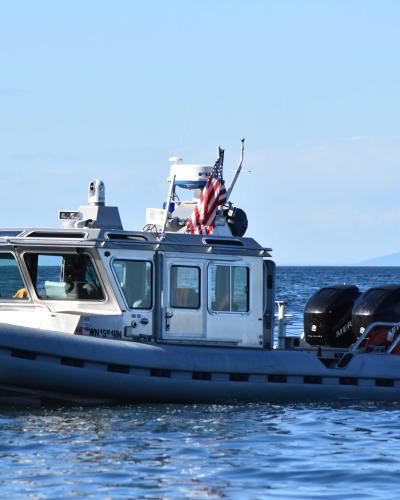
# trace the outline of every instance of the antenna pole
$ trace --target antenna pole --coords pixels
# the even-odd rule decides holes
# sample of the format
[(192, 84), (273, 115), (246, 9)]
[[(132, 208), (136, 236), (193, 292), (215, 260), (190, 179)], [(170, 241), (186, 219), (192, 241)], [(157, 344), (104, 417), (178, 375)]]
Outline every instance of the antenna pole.
[(165, 215), (165, 217), (161, 234), (161, 238), (163, 238), (168, 220), (168, 218), (169, 210), (173, 193), (174, 192), (175, 182), (176, 175), (174, 175), (171, 181), (170, 187), (169, 190), (167, 202), (165, 210), (166, 210)]
[(245, 139), (243, 137), (241, 140), (241, 150), (240, 161), (231, 184), (227, 192), (226, 203), (229, 200), (231, 193), (240, 174), (242, 167), (244, 152), (244, 143)]

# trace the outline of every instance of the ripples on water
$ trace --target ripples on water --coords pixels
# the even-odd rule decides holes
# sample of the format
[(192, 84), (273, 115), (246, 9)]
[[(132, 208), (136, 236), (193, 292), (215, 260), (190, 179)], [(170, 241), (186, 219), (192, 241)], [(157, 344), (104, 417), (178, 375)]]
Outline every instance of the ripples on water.
[[(399, 498), (400, 482), (400, 404), (376, 404), (366, 403), (291, 405), (250, 404), (242, 405), (138, 405), (108, 408), (50, 408), (0, 412), (0, 491), (3, 498), (55, 498), (78, 497), (101, 498), (195, 498), (258, 498), (299, 499), (318, 498), (341, 499)], [(295, 314), (294, 323), (299, 323), (306, 298), (318, 287), (335, 282), (358, 283), (363, 290), (378, 283), (400, 282), (400, 271), (339, 268), (280, 268), (277, 277), (283, 283), (278, 290), (279, 297), (288, 299)]]
[(3, 497), (61, 498), (79, 496), (98, 498), (328, 498), (336, 499), (396, 498), (399, 485), (399, 429), (400, 407), (362, 404), (353, 407), (333, 405), (249, 405), (231, 406), (133, 406), (122, 408), (44, 410), (1, 415), (2, 441), (0, 449), (0, 481)]

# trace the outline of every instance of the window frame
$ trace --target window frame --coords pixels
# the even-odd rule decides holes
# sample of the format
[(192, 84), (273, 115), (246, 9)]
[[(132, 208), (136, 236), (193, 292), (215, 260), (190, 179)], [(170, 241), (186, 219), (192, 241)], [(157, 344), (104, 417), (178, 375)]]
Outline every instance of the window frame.
[[(153, 261), (148, 259), (143, 259), (124, 257), (117, 257), (112, 258), (110, 262), (110, 266), (111, 270), (114, 280), (117, 284), (118, 289), (123, 299), (124, 303), (128, 310), (135, 311), (140, 310), (144, 310), (149, 311), (153, 309), (154, 303), (154, 278)], [(114, 261), (126, 261), (133, 262), (150, 263), (150, 272), (151, 276), (150, 281), (151, 290), (150, 297), (150, 307), (138, 307), (132, 308), (128, 303), (124, 292), (120, 284), (118, 276), (114, 267)]]
[[(23, 284), (25, 289), (27, 293), (27, 298), (16, 298), (12, 297), (10, 298), (0, 297), (0, 302), (9, 302), (21, 304), (25, 304), (28, 302), (32, 302), (32, 299), (30, 291), (27, 280), (20, 262), (16, 254), (9, 250), (0, 250), (0, 254), (8, 254), (13, 257), (20, 275)], [(15, 293), (18, 291), (17, 289)]]
[(70, 249), (57, 251), (42, 251), (39, 249), (28, 249), (22, 253), (21, 258), (26, 270), (26, 275), (27, 277), (37, 300), (42, 302), (57, 303), (77, 303), (84, 304), (97, 303), (95, 304), (106, 303), (108, 300), (108, 295), (103, 281), (94, 257), (91, 253), (84, 251), (79, 254), (88, 257), (92, 265), (99, 283), (103, 297), (100, 299), (67, 299), (63, 298), (59, 299), (51, 298), (44, 298), (40, 297), (37, 291), (35, 283), (33, 281), (28, 265), (25, 259), (26, 256), (31, 254), (39, 256), (54, 256), (58, 257), (71, 256), (76, 256), (78, 252), (71, 251)]
[[(201, 296), (202, 285), (201, 272), (201, 267), (196, 265), (192, 265), (186, 264), (182, 265), (178, 263), (174, 263), (169, 266), (168, 278), (169, 282), (169, 306), (174, 309), (198, 311), (201, 307), (202, 303)], [(172, 285), (171, 272), (173, 267), (192, 268), (198, 270), (198, 307), (192, 307), (176, 306), (172, 304)]]
[[(251, 266), (247, 263), (239, 263), (218, 261), (214, 262), (209, 262), (207, 276), (208, 274), (208, 281), (207, 300), (208, 312), (213, 315), (219, 315), (223, 314), (241, 316), (249, 316), (251, 313)], [(229, 273), (230, 279), (229, 293), (230, 303), (230, 310), (214, 310), (212, 306), (212, 281), (211, 277), (212, 269), (218, 267), (216, 266), (229, 267), (230, 269)], [(232, 268), (246, 268), (247, 280), (247, 311), (233, 311), (232, 307)]]

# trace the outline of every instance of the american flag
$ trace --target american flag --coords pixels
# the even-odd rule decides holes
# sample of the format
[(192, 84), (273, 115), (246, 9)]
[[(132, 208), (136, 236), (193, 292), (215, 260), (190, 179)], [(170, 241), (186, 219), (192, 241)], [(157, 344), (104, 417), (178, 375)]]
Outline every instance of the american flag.
[(226, 193), (225, 184), (223, 178), (223, 170), (224, 150), (219, 147), (219, 156), (212, 170), (209, 178), (202, 192), (199, 200), (188, 222), (189, 232), (193, 234), (211, 234), (214, 230), (217, 211), (218, 207), (222, 205), (226, 202)]

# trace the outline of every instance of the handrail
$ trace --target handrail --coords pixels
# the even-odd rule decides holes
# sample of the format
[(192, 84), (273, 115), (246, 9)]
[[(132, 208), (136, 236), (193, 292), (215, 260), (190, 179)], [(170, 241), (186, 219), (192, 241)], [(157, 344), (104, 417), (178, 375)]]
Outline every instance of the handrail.
[(282, 300), (278, 300), (274, 302), (278, 307), (278, 347), (280, 348), (284, 348), (285, 346), (286, 328), (286, 312), (287, 302)]
[(400, 340), (399, 330), (400, 328), (400, 323), (397, 323), (396, 325), (392, 327), (392, 332), (395, 327), (397, 331), (392, 333), (396, 334), (397, 332), (397, 335), (396, 336), (387, 350), (388, 353), (392, 353), (396, 346), (399, 344)]
[[(369, 335), (371, 331), (377, 327), (396, 327), (400, 330), (400, 322), (382, 322), (378, 321), (369, 324), (365, 329), (363, 333), (350, 348), (349, 352), (354, 352), (358, 349), (361, 344)], [(392, 344), (387, 352), (391, 352), (394, 347), (392, 342)], [(395, 339), (396, 343), (400, 342), (400, 336)]]
[[(278, 329), (278, 348), (285, 348), (286, 330), (286, 318), (294, 316), (286, 313), (287, 307), (287, 302), (283, 300), (275, 300), (275, 304), (278, 308), (278, 312), (274, 313), (274, 317), (278, 319), (276, 327), (277, 325)], [(274, 345), (275, 339), (275, 332), (273, 332), (273, 340), (272, 345)]]

